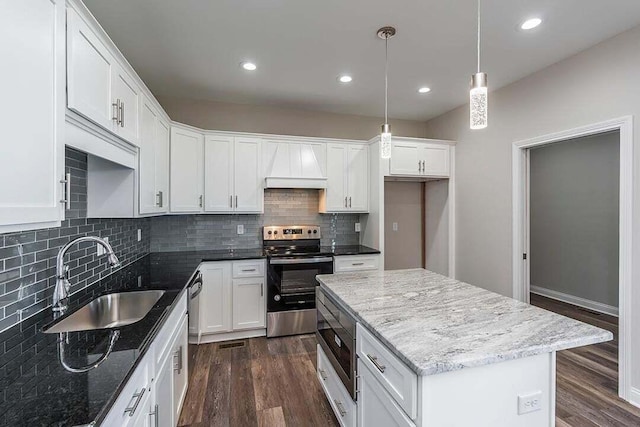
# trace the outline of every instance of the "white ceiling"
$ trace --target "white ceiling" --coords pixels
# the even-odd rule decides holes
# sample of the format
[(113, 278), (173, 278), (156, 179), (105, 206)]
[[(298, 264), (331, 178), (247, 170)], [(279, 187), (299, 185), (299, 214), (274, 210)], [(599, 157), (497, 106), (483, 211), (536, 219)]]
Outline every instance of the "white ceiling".
[[(84, 0), (87, 5), (150, 88), (156, 95), (240, 103), (263, 104), (380, 117), (383, 113), (384, 42), (376, 37), (376, 30), (383, 25), (394, 25), (399, 33), (390, 41), (389, 114), (394, 118), (426, 120), (467, 102), (470, 73), (475, 72), (476, 0)], [(483, 71), (489, 73), (490, 90), (504, 86), (610, 37), (640, 24), (640, 0), (483, 0)], [(527, 33), (518, 30), (518, 23), (530, 16), (543, 17), (542, 27)], [(252, 59), (259, 67), (253, 74), (242, 70), (239, 63)], [(355, 80), (349, 85), (337, 83), (337, 77), (342, 73), (351, 73)], [(426, 95), (417, 94), (417, 88), (430, 85), (432, 92)]]

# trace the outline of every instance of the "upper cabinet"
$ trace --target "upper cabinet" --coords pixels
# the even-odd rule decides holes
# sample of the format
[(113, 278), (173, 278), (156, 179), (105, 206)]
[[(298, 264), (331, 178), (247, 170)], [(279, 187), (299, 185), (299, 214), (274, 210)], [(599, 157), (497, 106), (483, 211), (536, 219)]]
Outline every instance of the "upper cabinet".
[(162, 117), (152, 104), (143, 96), (140, 108), (140, 138), (139, 161), (139, 214), (155, 214), (168, 212), (169, 200), (169, 160), (170, 126)]
[(197, 213), (202, 211), (204, 204), (203, 181), (203, 135), (197, 132), (177, 127), (171, 127), (170, 157), (170, 204), (171, 212), (180, 213)]
[(451, 145), (445, 142), (441, 143), (422, 142), (408, 139), (407, 141), (399, 138), (393, 140), (391, 156), (389, 167), (390, 175), (418, 176), (433, 177), (449, 177), (450, 173), (450, 159)]
[(100, 126), (134, 145), (138, 145), (138, 136), (139, 111), (141, 91), (139, 87), (112, 55), (93, 30), (74, 9), (69, 8), (67, 14), (67, 89), (68, 93), (67, 106)]
[(222, 135), (209, 135), (205, 137), (204, 166), (204, 182), (205, 196), (204, 211), (212, 213), (259, 213), (263, 212), (262, 140), (258, 138), (241, 137)]
[(0, 27), (0, 49), (5, 65), (0, 68), (0, 77), (3, 82), (3, 102), (0, 107), (3, 136), (0, 165), (0, 232), (37, 228), (57, 225), (64, 215), (62, 200), (66, 197), (64, 190), (64, 163), (65, 23), (65, 0), (39, 0), (25, 1), (15, 0), (2, 3), (2, 23)]
[(368, 146), (363, 144), (329, 143), (327, 147), (327, 188), (322, 190), (320, 201), (320, 211), (324, 213), (335, 212), (368, 212), (369, 206), (369, 165)]

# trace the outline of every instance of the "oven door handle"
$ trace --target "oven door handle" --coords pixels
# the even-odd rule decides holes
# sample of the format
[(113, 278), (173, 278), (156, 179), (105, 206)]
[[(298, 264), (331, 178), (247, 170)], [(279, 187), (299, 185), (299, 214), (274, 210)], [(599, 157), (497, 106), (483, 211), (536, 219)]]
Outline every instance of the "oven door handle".
[(329, 262), (333, 262), (333, 257), (319, 257), (317, 258), (298, 258), (294, 259), (288, 258), (273, 258), (269, 260), (269, 264), (274, 265), (280, 265), (303, 264), (313, 264)]

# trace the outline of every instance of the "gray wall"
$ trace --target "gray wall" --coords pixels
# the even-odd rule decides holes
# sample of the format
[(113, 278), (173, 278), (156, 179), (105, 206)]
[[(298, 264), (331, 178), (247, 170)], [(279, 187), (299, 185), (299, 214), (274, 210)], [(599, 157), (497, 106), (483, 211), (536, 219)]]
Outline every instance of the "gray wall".
[[(457, 278), (508, 296), (512, 295), (512, 146), (513, 142), (626, 116), (640, 117), (640, 78), (638, 80), (640, 31), (638, 27), (544, 69), (508, 86), (489, 93), (489, 128), (479, 131), (470, 131), (468, 104), (427, 122), (428, 137), (456, 140), (456, 268)], [(631, 264), (634, 288), (638, 288), (640, 277), (640, 222), (636, 218), (632, 225), (633, 247)], [(630, 297), (633, 310), (629, 333), (635, 337), (640, 337), (640, 292), (634, 292)], [(634, 177), (633, 210), (637, 216), (640, 211), (640, 171), (636, 170)], [(640, 338), (631, 341), (631, 366), (640, 366)], [(640, 369), (632, 370), (631, 385), (640, 390)], [(640, 135), (637, 119), (633, 139), (635, 147), (640, 147)], [(640, 149), (634, 151), (634, 165), (640, 165)]]
[[(422, 268), (424, 264), (423, 241), (423, 209), (424, 187), (422, 182), (384, 182), (384, 223), (385, 243), (384, 254), (384, 269), (389, 270), (411, 268)], [(398, 224), (398, 231), (393, 231), (393, 222)]]
[[(159, 101), (172, 120), (204, 129), (211, 130), (263, 133), (270, 134), (368, 140), (379, 134), (381, 124), (385, 121), (381, 118), (338, 114), (325, 112), (275, 107), (274, 106), (239, 104), (205, 101), (167, 97), (158, 97)], [(425, 137), (425, 122), (406, 120), (390, 120), (394, 134), (410, 137)]]
[[(262, 246), (262, 225), (321, 225), (322, 245), (330, 245), (334, 239), (337, 244), (359, 244), (359, 233), (355, 233), (355, 223), (359, 221), (359, 214), (318, 214), (319, 202), (319, 191), (299, 189), (266, 189), (264, 197), (264, 215), (181, 215), (154, 217), (151, 221), (151, 248), (152, 252), (222, 249), (256, 248)], [(242, 236), (237, 234), (237, 224), (244, 225), (245, 232)]]
[[(59, 249), (74, 238), (89, 235), (107, 236), (123, 266), (126, 265), (149, 253), (150, 239), (150, 221), (146, 219), (86, 219), (87, 189), (86, 185), (87, 163), (86, 155), (77, 151), (66, 148), (66, 170), (72, 174), (71, 203), (71, 210), (66, 211), (66, 220), (62, 222), (62, 227), (4, 234), (0, 234), (0, 332), (51, 305), (55, 279), (55, 258)], [(73, 293), (109, 274), (111, 270), (107, 265), (105, 257), (96, 257), (96, 245), (90, 243), (79, 245), (68, 254), (67, 258), (70, 269), (69, 274)], [(137, 241), (137, 229), (142, 229), (143, 240)]]
[(530, 153), (530, 219), (531, 227), (530, 248), (531, 285), (617, 307), (618, 303), (619, 204), (619, 131), (605, 134), (571, 140), (534, 149)]

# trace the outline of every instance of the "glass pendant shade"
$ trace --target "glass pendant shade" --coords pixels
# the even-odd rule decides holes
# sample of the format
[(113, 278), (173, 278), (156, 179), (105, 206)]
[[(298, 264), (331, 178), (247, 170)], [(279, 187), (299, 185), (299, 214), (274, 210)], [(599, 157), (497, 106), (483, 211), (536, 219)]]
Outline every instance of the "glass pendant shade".
[(391, 141), (392, 137), (390, 125), (385, 123), (382, 127), (381, 137), (380, 141), (381, 147), (381, 158), (385, 159), (389, 159), (391, 156)]
[(470, 94), (470, 127), (472, 130), (483, 129), (487, 127), (488, 123), (488, 100), (487, 77), (486, 73), (477, 73), (472, 76)]

